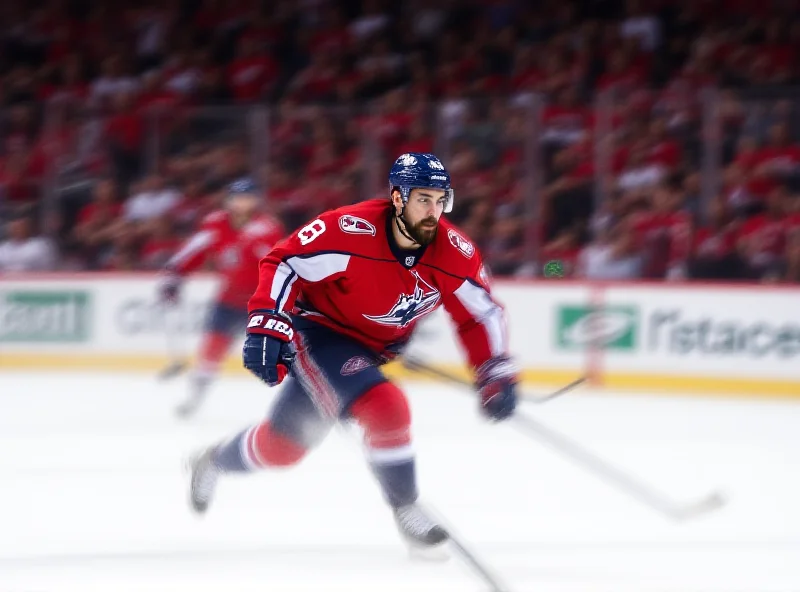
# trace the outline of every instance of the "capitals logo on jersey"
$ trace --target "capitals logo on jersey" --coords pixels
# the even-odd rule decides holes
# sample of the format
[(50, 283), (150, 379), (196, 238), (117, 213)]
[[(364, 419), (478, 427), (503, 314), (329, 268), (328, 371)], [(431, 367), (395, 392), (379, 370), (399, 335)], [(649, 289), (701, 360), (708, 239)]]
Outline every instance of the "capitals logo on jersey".
[(397, 301), (388, 313), (376, 316), (362, 315), (367, 319), (382, 325), (393, 326), (404, 328), (417, 319), (433, 311), (439, 302), (441, 293), (426, 282), (415, 272), (411, 272), (417, 279), (413, 294), (401, 294)]

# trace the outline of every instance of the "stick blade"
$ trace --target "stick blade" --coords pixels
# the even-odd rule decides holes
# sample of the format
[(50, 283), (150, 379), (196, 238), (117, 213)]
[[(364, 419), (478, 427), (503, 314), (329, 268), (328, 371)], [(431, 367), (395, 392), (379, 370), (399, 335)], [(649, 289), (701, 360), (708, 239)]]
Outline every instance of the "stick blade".
[(723, 507), (726, 503), (726, 498), (721, 492), (715, 492), (693, 503), (688, 504), (675, 508), (671, 513), (673, 518), (677, 521), (687, 521), (715, 511)]
[(187, 366), (186, 362), (179, 361), (172, 363), (161, 371), (159, 373), (157, 378), (161, 381), (166, 381), (171, 379), (180, 374), (185, 370)]

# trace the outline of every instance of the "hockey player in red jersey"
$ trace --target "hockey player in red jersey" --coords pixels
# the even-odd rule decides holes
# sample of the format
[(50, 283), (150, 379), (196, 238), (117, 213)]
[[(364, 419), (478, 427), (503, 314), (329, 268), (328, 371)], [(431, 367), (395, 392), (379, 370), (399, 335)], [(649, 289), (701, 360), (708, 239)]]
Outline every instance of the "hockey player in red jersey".
[(219, 475), (296, 464), (338, 420), (353, 419), (363, 427), (368, 459), (403, 536), (411, 544), (428, 547), (444, 543), (449, 535), (418, 506), (413, 452), (411, 446), (409, 405), (403, 392), (380, 371), (381, 366), (401, 353), (419, 320), (443, 305), (452, 318), (476, 379), (481, 408), (488, 417), (499, 421), (514, 413), (516, 373), (508, 353), (505, 313), (492, 297), (479, 252), (466, 236), (441, 216), (453, 207), (450, 177), (441, 162), (432, 154), (409, 153), (398, 157), (389, 175), (390, 200), (376, 199), (324, 213), (278, 244), (259, 264), (259, 285), (249, 302), (249, 319), (243, 355), (245, 367), (272, 387), (287, 379), (268, 419), (241, 432), (231, 440), (199, 453), (192, 465), (191, 502), (197, 513), (206, 511)]
[(286, 234), (277, 219), (258, 212), (262, 197), (250, 179), (242, 179), (230, 184), (226, 201), (226, 208), (209, 214), (199, 229), (168, 262), (159, 290), (162, 300), (174, 304), (177, 300), (180, 286), (184, 276), (198, 269), (209, 257), (213, 258), (221, 277), (221, 285), (203, 334), (197, 363), (190, 380), (190, 395), (176, 410), (179, 416), (185, 417), (195, 412), (203, 401), (209, 387), (235, 336), (245, 329), (247, 316), (247, 300), (258, 284), (258, 261)]

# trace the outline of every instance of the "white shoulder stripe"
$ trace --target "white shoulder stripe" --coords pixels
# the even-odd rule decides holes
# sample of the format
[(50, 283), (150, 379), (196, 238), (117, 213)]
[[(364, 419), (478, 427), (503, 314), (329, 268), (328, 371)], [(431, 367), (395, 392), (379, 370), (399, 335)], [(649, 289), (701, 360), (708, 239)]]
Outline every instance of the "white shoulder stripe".
[(504, 313), (502, 308), (494, 301), (485, 289), (465, 280), (454, 294), (475, 320), (482, 324), (487, 334), (492, 355), (494, 356), (506, 353), (507, 345)]
[(310, 282), (318, 282), (337, 273), (343, 272), (347, 269), (350, 259), (350, 255), (338, 253), (324, 253), (305, 257), (290, 257), (285, 262), (304, 280)]

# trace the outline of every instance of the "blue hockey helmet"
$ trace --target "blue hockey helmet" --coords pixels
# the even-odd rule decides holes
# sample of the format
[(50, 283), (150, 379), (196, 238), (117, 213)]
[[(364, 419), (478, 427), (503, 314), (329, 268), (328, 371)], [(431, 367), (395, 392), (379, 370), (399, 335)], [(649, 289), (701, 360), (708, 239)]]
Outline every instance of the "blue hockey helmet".
[(250, 178), (245, 177), (237, 180), (229, 184), (227, 190), (227, 194), (225, 198), (225, 207), (229, 212), (248, 217), (251, 215), (263, 205), (263, 196), (258, 187)]
[(406, 153), (397, 158), (392, 167), (389, 174), (389, 189), (390, 197), (394, 189), (399, 191), (404, 204), (407, 203), (412, 189), (417, 188), (432, 188), (444, 190), (446, 200), (443, 212), (448, 213), (452, 211), (454, 199), (454, 192), (451, 186), (451, 178), (445, 167), (435, 155), (428, 153)]
[(237, 180), (231, 183), (228, 188), (228, 196), (232, 196), (246, 194), (259, 195), (259, 190), (257, 186), (250, 178), (245, 177)]

